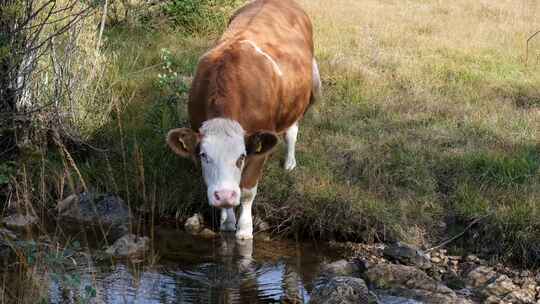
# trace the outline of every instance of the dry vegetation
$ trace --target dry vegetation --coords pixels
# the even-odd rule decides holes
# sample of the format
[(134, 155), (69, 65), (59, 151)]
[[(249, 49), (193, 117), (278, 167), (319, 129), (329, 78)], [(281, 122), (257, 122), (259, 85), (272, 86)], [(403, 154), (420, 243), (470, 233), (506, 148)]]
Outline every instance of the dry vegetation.
[[(282, 153), (277, 153), (267, 168), (256, 203), (257, 214), (271, 222), (276, 233), (315, 238), (373, 241), (400, 239), (427, 246), (447, 237), (477, 218), (484, 218), (467, 235), (455, 244), (456, 250), (472, 249), (493, 257), (510, 258), (519, 263), (539, 263), (540, 243), (539, 205), (540, 201), (540, 46), (540, 41), (532, 41), (527, 68), (523, 63), (526, 38), (540, 27), (540, 6), (534, 1), (481, 1), (303, 0), (302, 3), (312, 17), (316, 28), (316, 49), (323, 79), (324, 97), (301, 125), (298, 156), (299, 166), (294, 173), (286, 173), (281, 169)], [(132, 205), (147, 210), (154, 205), (156, 214), (183, 218), (198, 209), (208, 213), (199, 172), (190, 162), (176, 157), (166, 148), (163, 137), (170, 128), (187, 124), (186, 108), (187, 92), (199, 56), (211, 45), (224, 24), (224, 18), (212, 18), (212, 23), (195, 28), (175, 27), (160, 14), (150, 13), (144, 7), (123, 18), (112, 16), (103, 34), (102, 47), (96, 49), (94, 35), (82, 36), (72, 74), (87, 82), (75, 93), (76, 108), (69, 108), (72, 118), (69, 125), (86, 144), (63, 144), (53, 141), (25, 154), (26, 159), (17, 164), (19, 173), (12, 180), (7, 200), (14, 201), (22, 179), (34, 181), (35, 187), (25, 187), (24, 201), (50, 207), (58, 200), (87, 186), (98, 191), (117, 192)], [(86, 29), (96, 29), (101, 19), (99, 12)], [(219, 8), (220, 16), (227, 16), (236, 2), (224, 9)]]
[[(530, 48), (528, 68), (524, 65), (525, 40), (540, 27), (539, 8), (535, 1), (344, 1), (339, 2), (311, 1), (304, 3), (316, 23), (317, 52), (325, 82), (326, 99), (318, 108), (319, 112), (303, 135), (312, 138), (304, 153), (323, 150), (321, 157), (327, 159), (337, 193), (353, 192), (348, 200), (359, 207), (367, 216), (387, 227), (387, 236), (401, 238), (421, 244), (442, 236), (461, 224), (475, 218), (488, 216), (476, 229), (485, 231), (470, 242), (487, 251), (526, 262), (528, 257), (534, 259), (540, 249), (536, 244), (539, 226), (534, 225), (540, 198), (540, 145), (540, 104), (538, 50), (533, 39)], [(310, 179), (320, 179), (324, 174), (308, 174), (301, 184), (322, 183)]]

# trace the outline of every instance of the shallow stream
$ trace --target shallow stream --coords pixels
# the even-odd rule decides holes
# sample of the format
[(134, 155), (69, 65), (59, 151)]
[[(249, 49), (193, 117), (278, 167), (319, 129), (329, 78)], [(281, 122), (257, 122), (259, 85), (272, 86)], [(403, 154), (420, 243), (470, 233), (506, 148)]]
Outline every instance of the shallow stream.
[[(340, 259), (340, 253), (323, 245), (275, 240), (236, 241), (234, 235), (220, 236), (213, 240), (203, 239), (175, 229), (160, 229), (155, 231), (152, 254), (139, 263), (120, 261), (98, 263), (90, 261), (68, 269), (68, 277), (77, 279), (76, 285), (62, 277), (48, 276), (42, 282), (48, 285), (48, 303), (102, 303), (113, 304), (135, 303), (139, 304), (164, 303), (307, 303), (314, 287), (325, 281), (320, 272), (322, 264)], [(380, 296), (380, 303), (405, 304), (419, 303), (399, 298)]]

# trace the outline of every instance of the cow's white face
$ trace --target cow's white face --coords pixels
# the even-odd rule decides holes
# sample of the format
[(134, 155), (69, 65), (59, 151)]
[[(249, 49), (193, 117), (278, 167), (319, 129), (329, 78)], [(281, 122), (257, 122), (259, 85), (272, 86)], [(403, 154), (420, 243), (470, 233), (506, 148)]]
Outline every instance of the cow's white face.
[(191, 158), (196, 161), (200, 161), (203, 176), (207, 189), (208, 202), (212, 206), (220, 208), (229, 208), (239, 205), (241, 192), (240, 185), (242, 177), (242, 172), (246, 164), (247, 157), (267, 153), (275, 146), (278, 140), (276, 134), (269, 132), (260, 132), (247, 136), (238, 122), (228, 119), (216, 118), (204, 122), (198, 133), (186, 128), (172, 130), (168, 133), (167, 142), (173, 151), (182, 156)]
[(242, 173), (245, 164), (246, 154), (244, 131), (240, 128), (229, 128), (217, 130), (212, 128), (206, 122), (201, 129), (201, 133), (204, 134), (200, 143), (199, 156), (201, 164), (203, 177), (207, 187), (207, 194), (210, 205), (222, 208), (228, 208), (236, 206), (240, 203), (240, 185)]

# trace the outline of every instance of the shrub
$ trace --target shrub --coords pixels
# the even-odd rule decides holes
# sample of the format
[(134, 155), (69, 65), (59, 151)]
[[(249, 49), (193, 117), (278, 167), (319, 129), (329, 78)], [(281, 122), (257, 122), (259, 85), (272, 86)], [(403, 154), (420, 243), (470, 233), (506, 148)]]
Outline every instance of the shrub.
[(164, 12), (175, 25), (182, 28), (190, 33), (197, 32), (212, 32), (224, 27), (227, 23), (229, 16), (233, 9), (242, 2), (238, 0), (171, 0), (163, 7)]

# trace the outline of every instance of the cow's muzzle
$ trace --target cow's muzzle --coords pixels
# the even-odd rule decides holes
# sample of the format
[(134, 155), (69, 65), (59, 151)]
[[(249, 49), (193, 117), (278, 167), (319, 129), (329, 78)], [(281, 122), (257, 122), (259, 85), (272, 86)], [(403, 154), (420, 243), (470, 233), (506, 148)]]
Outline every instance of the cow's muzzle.
[(238, 204), (238, 194), (236, 191), (230, 190), (220, 190), (218, 191), (214, 191), (212, 200), (212, 204), (214, 207), (221, 208), (231, 208)]

